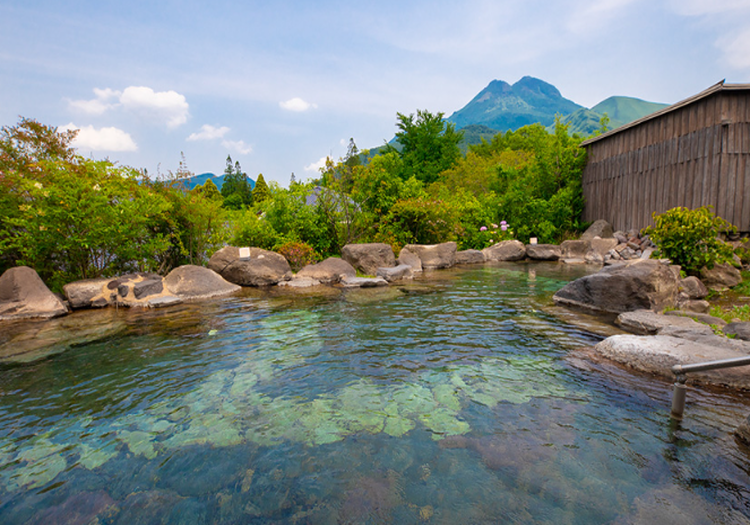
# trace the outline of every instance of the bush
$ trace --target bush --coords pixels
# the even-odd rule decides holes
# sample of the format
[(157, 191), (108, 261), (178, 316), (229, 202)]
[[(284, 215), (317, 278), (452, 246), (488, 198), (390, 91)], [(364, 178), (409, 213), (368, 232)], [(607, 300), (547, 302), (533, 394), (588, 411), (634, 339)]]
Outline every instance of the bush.
[(703, 207), (693, 210), (679, 206), (660, 215), (653, 214), (655, 226), (646, 228), (643, 233), (649, 236), (658, 248), (656, 255), (669, 258), (674, 264), (679, 264), (687, 274), (697, 274), (702, 267), (713, 268), (714, 264), (732, 261), (733, 248), (718, 238), (721, 233), (735, 232), (736, 228), (720, 217), (716, 217), (709, 207)]
[(274, 251), (284, 256), (289, 263), (292, 270), (296, 273), (305, 266), (319, 261), (319, 256), (311, 246), (303, 242), (291, 241), (274, 247)]

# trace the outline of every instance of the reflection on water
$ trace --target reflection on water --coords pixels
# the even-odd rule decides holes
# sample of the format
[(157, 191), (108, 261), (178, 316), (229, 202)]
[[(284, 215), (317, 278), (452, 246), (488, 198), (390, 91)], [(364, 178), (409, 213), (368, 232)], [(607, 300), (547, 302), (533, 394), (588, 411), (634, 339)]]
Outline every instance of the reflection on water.
[(323, 296), (306, 292), (248, 290), (241, 296), (153, 311), (107, 313), (117, 332), (30, 365), (5, 367), (0, 376), (0, 522), (5, 523), (349, 523), (750, 523), (748, 455), (730, 436), (749, 408), (742, 398), (708, 393), (691, 400), (689, 417), (678, 427), (668, 426), (669, 384), (616, 370), (570, 366), (568, 351), (594, 344), (599, 338), (548, 313), (552, 293), (585, 269), (553, 264), (520, 264), (435, 272), (416, 282), (382, 289), (331, 291)]

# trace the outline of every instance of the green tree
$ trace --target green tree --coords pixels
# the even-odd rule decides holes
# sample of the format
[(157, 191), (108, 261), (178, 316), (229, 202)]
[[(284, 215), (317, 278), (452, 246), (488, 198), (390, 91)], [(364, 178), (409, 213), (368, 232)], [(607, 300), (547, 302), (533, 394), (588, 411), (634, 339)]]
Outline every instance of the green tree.
[(454, 124), (443, 121), (443, 113), (433, 114), (425, 110), (418, 110), (416, 114), (404, 115), (397, 112), (397, 126), (399, 130), (396, 134), (396, 140), (400, 146), (400, 150), (390, 144), (386, 145), (386, 152), (398, 152), (403, 162), (402, 170), (399, 174), (404, 181), (413, 176), (425, 183), (435, 182), (441, 172), (453, 166), (462, 155), (458, 145), (463, 136), (463, 132), (456, 130)]
[(221, 194), (224, 198), (224, 203), (225, 207), (233, 209), (239, 209), (243, 207), (248, 206), (252, 203), (252, 189), (245, 173), (243, 173), (239, 162), (233, 163), (230, 155), (227, 155), (223, 184), (221, 190)]
[(262, 172), (258, 176), (255, 182), (255, 186), (252, 191), (252, 198), (255, 203), (260, 203), (266, 200), (270, 197), (270, 191), (268, 186), (264, 179)]

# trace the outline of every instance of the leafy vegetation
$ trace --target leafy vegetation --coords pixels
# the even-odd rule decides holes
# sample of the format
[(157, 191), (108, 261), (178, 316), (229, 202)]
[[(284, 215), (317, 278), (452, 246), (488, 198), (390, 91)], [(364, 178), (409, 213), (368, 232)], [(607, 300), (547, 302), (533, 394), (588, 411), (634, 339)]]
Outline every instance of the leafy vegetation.
[(697, 274), (704, 266), (710, 269), (716, 264), (731, 261), (734, 249), (719, 238), (720, 233), (736, 233), (736, 228), (720, 217), (716, 217), (709, 207), (703, 207), (692, 210), (682, 207), (676, 207), (662, 214), (653, 214), (655, 226), (643, 230), (658, 247), (657, 256), (667, 257), (689, 274)]
[(336, 162), (329, 159), (317, 180), (301, 183), (294, 179), (287, 190), (258, 176), (254, 188), (239, 164), (228, 156), (221, 191), (210, 178), (190, 191), (188, 182), (195, 179), (183, 159), (177, 172), (152, 180), (143, 172), (77, 156), (69, 144), (75, 136), (24, 118), (17, 126), (3, 128), (0, 138), (0, 213), (0, 270), (22, 263), (33, 266), (55, 290), (71, 280), (113, 275), (136, 270), (165, 272), (183, 263), (201, 264), (224, 243), (278, 250), (289, 258), (295, 269), (328, 256), (338, 255), (345, 244), (355, 242), (386, 242), (398, 252), (404, 244), (456, 241), (461, 249), (481, 249), (505, 239), (535, 236), (542, 242), (556, 242), (582, 227), (579, 218), (583, 203), (579, 178), (586, 159), (578, 137), (571, 137), (563, 123), (551, 135), (540, 125), (528, 126), (517, 131), (497, 134), (463, 154), (459, 146), (463, 135), (440, 114), (421, 110), (412, 115), (397, 114), (396, 143), (382, 148), (378, 154), (359, 150), (351, 139), (346, 156)]

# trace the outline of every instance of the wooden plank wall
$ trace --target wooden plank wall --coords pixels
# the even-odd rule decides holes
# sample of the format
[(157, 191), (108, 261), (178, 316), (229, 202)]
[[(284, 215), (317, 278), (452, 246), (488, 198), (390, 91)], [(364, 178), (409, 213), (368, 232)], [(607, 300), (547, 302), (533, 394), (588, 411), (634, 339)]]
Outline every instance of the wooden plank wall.
[(604, 218), (619, 230), (640, 229), (652, 224), (652, 212), (660, 213), (677, 206), (694, 208), (710, 204), (716, 213), (738, 227), (742, 232), (750, 232), (750, 90), (722, 91), (587, 146), (589, 159), (583, 175), (583, 191), (586, 202), (583, 218), (586, 222)]

